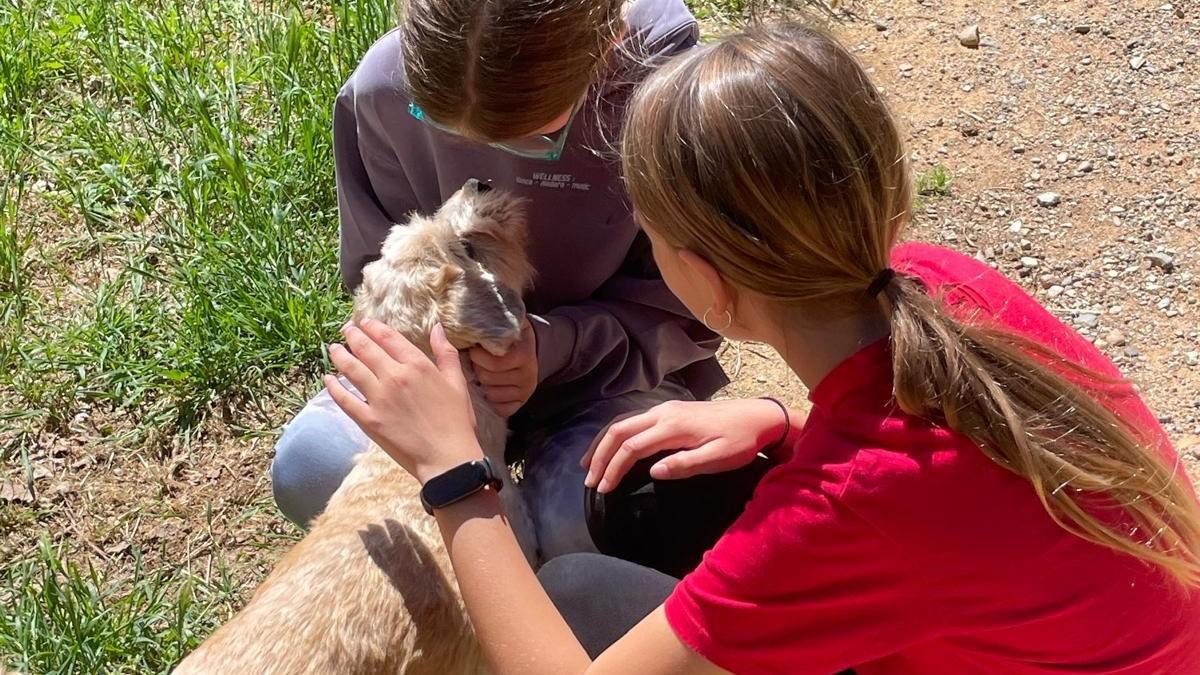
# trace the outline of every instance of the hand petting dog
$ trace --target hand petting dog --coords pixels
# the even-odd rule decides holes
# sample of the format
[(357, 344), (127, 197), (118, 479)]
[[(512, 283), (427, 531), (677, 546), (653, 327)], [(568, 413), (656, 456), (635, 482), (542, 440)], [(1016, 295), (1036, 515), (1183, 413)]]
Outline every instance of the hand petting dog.
[(436, 364), (397, 331), (379, 321), (366, 319), (359, 325), (348, 323), (341, 329), (347, 346), (332, 344), (329, 350), (332, 363), (365, 396), (364, 400), (353, 394), (331, 374), (323, 380), (335, 403), (377, 444), (409, 473), (422, 483), (458, 465), (483, 458), (483, 452), (475, 435), (475, 421), (467, 386), (457, 351), (449, 342), (441, 325), (435, 326), (430, 337)]

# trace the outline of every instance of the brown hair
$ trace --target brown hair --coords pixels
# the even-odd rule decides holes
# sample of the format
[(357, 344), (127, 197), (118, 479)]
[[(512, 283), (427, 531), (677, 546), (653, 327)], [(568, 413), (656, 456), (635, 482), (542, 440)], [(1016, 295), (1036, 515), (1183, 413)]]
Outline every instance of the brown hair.
[(582, 97), (603, 66), (605, 55), (622, 30), (621, 0), (408, 0), (402, 16), (401, 43), (410, 98), (437, 122), (454, 127), (468, 137), (487, 142), (509, 140), (532, 133), (566, 111)]
[(999, 329), (955, 316), (914, 277), (899, 274), (883, 288), (884, 305), (864, 292), (889, 264), (890, 253), (908, 220), (912, 197), (905, 149), (887, 105), (855, 59), (831, 37), (808, 26), (759, 26), (681, 57), (649, 77), (631, 103), (622, 148), (625, 176), (636, 213), (673, 247), (692, 250), (708, 259), (734, 284), (765, 295), (785, 310), (800, 308), (807, 314), (886, 311), (890, 318), (895, 400), (902, 411), (942, 423), (972, 439), (991, 460), (1028, 480), (1049, 514), (1064, 528), (1088, 540), (1156, 564), (1183, 583), (1200, 583), (1200, 508), (1183, 472), (1166, 464), (1163, 449), (1101, 403), (1101, 389), (1113, 384), (1045, 348)]

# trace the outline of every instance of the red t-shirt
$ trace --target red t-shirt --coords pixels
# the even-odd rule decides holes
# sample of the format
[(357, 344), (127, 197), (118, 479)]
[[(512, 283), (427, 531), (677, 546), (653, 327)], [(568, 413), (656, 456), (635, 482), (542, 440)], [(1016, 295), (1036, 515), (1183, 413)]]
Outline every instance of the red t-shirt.
[[(890, 356), (886, 339), (865, 348), (841, 363), (810, 393), (813, 407), (791, 459), (765, 476), (743, 514), (665, 603), (668, 620), (680, 639), (715, 664), (737, 673), (831, 673), (851, 666), (864, 675), (885, 673), (940, 674), (1123, 673), (1200, 674), (1200, 592), (1182, 591), (1155, 568), (1064, 532), (1045, 512), (1029, 483), (992, 462), (965, 437), (899, 411), (893, 403)], [(966, 256), (931, 245), (907, 244), (894, 251), (894, 268), (919, 277), (958, 312), (981, 314), (1099, 372), (1118, 373), (1110, 361), (1001, 274)], [(1118, 412), (1157, 432), (1171, 453), (1158, 421), (1129, 387), (1111, 397)]]

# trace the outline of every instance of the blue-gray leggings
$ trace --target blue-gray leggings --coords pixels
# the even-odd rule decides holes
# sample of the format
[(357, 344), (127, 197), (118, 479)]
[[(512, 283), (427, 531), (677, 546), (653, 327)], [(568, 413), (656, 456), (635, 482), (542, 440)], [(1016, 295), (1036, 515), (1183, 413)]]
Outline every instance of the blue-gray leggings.
[[(539, 558), (543, 561), (568, 553), (597, 551), (588, 532), (584, 517), (583, 480), (585, 473), (578, 463), (596, 435), (615, 418), (626, 413), (641, 411), (668, 400), (692, 400), (690, 392), (680, 384), (668, 381), (654, 391), (633, 393), (589, 403), (551, 426), (525, 431), (510, 441), (525, 449), (525, 468), (520, 490), (529, 505), (539, 543)], [(369, 439), (333, 402), (324, 389), (301, 410), (286, 427), (277, 444), (271, 470), (272, 487), (277, 506), (291, 521), (305, 527), (322, 509), (352, 467), (352, 458), (368, 446)]]
[(587, 553), (581, 553), (557, 557), (541, 567), (537, 574), (540, 583), (590, 657), (594, 659), (665, 601), (678, 582), (676, 578), (647, 567), (606, 555)]

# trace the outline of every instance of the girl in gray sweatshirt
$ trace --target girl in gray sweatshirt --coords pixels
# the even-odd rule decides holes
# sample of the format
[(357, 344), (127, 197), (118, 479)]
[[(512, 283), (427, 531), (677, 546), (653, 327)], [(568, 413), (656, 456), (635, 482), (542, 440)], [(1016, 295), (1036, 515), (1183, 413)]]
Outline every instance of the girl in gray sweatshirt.
[[(341, 275), (348, 290), (360, 284), (362, 267), (377, 257), (387, 230), (413, 212), (430, 214), (469, 178), (489, 179), (494, 187), (528, 198), (529, 256), (536, 271), (535, 286), (524, 299), (531, 315), (526, 339), (506, 362), (476, 361), (481, 379), (496, 377), (497, 409), (514, 414), (514, 445), (525, 454), (523, 489), (535, 520), (543, 560), (566, 552), (595, 550), (584, 523), (582, 457), (597, 434), (615, 417), (673, 399), (707, 398), (726, 381), (713, 356), (720, 339), (691, 316), (665, 286), (633, 218), (614, 157), (604, 149), (617, 134), (626, 96), (648, 66), (696, 44), (696, 22), (681, 0), (564, 0), (536, 3), (525, 0), (415, 0), (407, 5), (402, 24), (371, 47), (336, 99), (333, 131), (339, 201)], [(322, 391), (287, 426), (278, 443), (271, 471), (276, 504), (301, 526), (318, 514), (369, 440)]]

